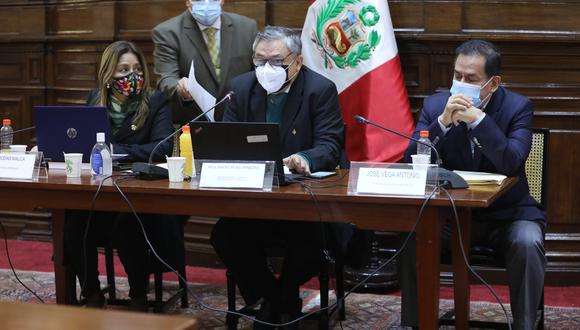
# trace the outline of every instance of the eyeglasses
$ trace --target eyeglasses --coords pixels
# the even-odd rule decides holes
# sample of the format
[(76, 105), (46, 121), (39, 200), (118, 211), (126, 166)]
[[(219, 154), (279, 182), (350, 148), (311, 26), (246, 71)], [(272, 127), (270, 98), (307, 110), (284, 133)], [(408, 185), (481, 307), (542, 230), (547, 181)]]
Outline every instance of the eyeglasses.
[(283, 66), (285, 60), (290, 56), (294, 54), (292, 53), (289, 54), (283, 58), (277, 58), (267, 59), (260, 57), (253, 57), (253, 62), (256, 67), (264, 66), (267, 62), (268, 63), (272, 66)]

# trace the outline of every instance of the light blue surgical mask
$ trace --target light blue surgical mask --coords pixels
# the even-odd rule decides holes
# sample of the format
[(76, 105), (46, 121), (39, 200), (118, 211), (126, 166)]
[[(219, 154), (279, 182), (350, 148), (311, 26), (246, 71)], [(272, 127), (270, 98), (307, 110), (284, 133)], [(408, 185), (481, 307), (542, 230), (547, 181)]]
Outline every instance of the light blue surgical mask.
[(483, 101), (480, 99), (481, 91), (493, 78), (492, 76), (488, 81), (481, 86), (475, 84), (471, 84), (459, 81), (454, 79), (450, 91), (451, 95), (461, 94), (470, 98), (476, 108), (480, 107), (484, 101), (493, 94), (491, 92)]
[(209, 1), (191, 1), (191, 13), (195, 20), (201, 24), (205, 26), (211, 26), (217, 19), (221, 14), (221, 5), (220, 1)]

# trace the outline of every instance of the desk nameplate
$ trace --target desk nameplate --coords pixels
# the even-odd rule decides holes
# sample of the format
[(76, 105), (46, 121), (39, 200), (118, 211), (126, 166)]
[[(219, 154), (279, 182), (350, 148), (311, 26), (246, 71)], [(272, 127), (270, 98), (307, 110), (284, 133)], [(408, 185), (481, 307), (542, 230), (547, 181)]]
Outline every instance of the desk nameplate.
[(30, 180), (33, 178), (33, 174), (35, 165), (36, 155), (35, 153), (27, 154), (3, 153), (0, 156), (0, 178), (7, 179), (21, 179)]
[(267, 165), (273, 166), (267, 162), (232, 162), (204, 161), (201, 165), (201, 170), (199, 184), (199, 188), (223, 188), (246, 189), (263, 189), (266, 187), (271, 191), (271, 183), (268, 187), (265, 184), (265, 176), (268, 172)]

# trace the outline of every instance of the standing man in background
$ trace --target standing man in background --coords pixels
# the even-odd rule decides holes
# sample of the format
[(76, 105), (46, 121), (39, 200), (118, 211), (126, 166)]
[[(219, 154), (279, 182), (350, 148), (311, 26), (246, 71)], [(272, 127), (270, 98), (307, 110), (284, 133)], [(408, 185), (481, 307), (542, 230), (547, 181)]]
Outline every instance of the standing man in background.
[[(252, 56), (252, 43), (257, 32), (257, 26), (255, 21), (249, 18), (232, 13), (222, 12), (222, 6), (225, 0), (186, 0), (187, 11), (156, 26), (153, 31), (155, 73), (158, 77), (158, 88), (175, 104), (173, 117), (174, 122), (183, 124), (207, 109), (200, 109), (187, 90), (188, 78), (192, 60), (194, 61), (196, 81), (218, 100), (227, 93), (227, 83), (231, 78), (253, 69)], [(224, 108), (219, 106), (215, 111), (214, 120), (221, 120)]]

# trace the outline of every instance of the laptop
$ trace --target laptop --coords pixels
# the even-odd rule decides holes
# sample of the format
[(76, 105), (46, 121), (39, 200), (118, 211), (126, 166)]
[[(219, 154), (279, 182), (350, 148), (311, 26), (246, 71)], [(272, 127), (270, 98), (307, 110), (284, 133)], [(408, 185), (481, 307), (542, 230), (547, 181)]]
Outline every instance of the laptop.
[(280, 185), (286, 185), (302, 175), (292, 174), (284, 174), (280, 141), (279, 126), (277, 123), (247, 122), (195, 122), (190, 124), (195, 159), (223, 160), (245, 160), (276, 161), (276, 172), (274, 177), (278, 179), (277, 183)]
[(38, 150), (43, 152), (45, 159), (52, 162), (64, 162), (63, 152), (68, 153), (83, 153), (83, 163), (90, 163), (90, 153), (96, 141), (96, 132), (105, 132), (106, 142), (109, 145), (109, 131), (110, 131), (106, 107), (84, 106), (34, 106), (34, 114), (37, 137)]

